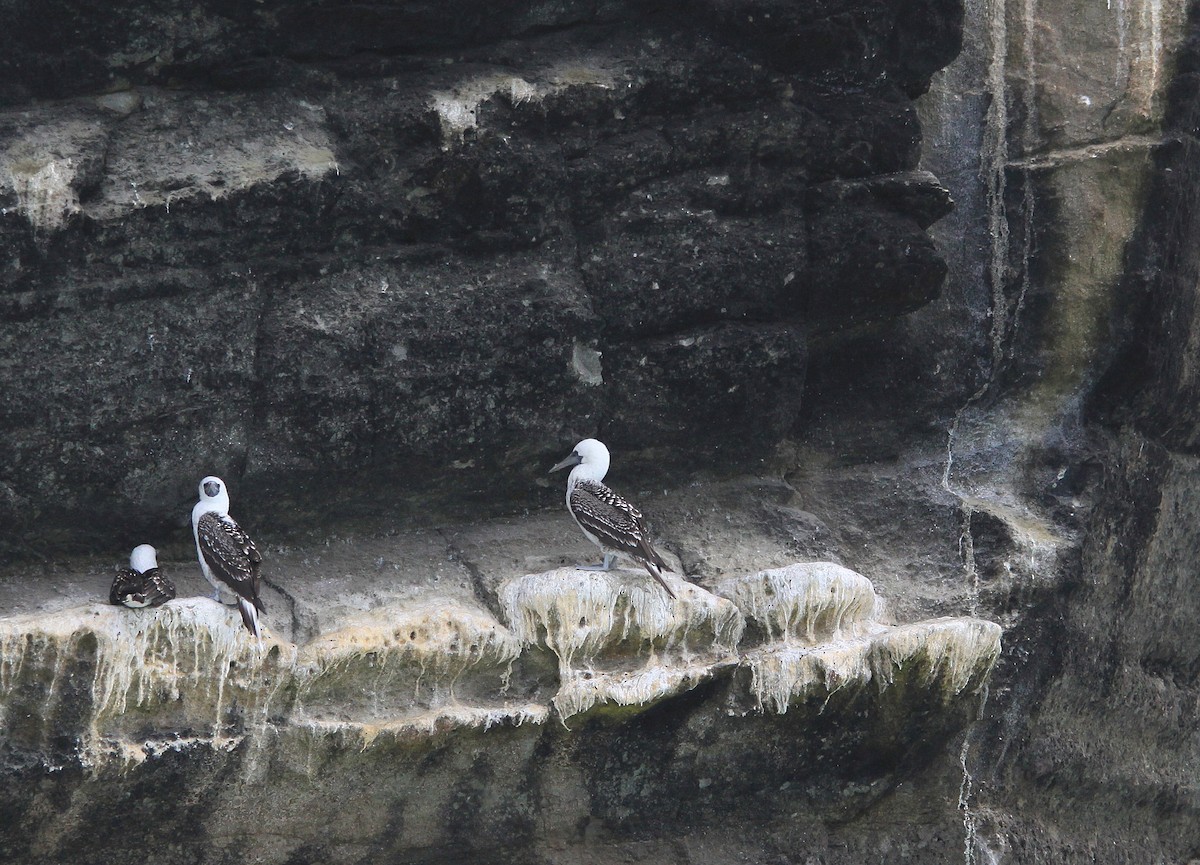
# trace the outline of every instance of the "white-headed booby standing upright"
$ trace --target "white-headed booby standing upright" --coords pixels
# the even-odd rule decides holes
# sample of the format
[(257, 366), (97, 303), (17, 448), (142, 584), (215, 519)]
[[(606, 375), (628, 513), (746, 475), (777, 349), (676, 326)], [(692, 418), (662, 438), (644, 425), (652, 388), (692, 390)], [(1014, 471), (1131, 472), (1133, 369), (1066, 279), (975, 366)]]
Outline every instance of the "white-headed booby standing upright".
[(130, 567), (118, 569), (110, 590), (110, 602), (115, 605), (121, 605), (132, 608), (140, 608), (158, 606), (176, 597), (176, 591), (171, 581), (159, 572), (155, 548), (147, 543), (133, 548), (130, 558)]
[(672, 598), (677, 597), (661, 574), (670, 569), (650, 543), (642, 514), (636, 507), (602, 483), (610, 464), (609, 451), (603, 443), (594, 439), (585, 439), (577, 444), (570, 455), (552, 468), (551, 473), (573, 465), (568, 479), (566, 497), (568, 510), (587, 538), (601, 549), (605, 557), (600, 565), (583, 567), (583, 569), (608, 571), (617, 555), (625, 555), (640, 565), (657, 580)]
[(200, 567), (205, 577), (214, 588), (214, 599), (222, 601), (222, 592), (232, 592), (235, 596), (245, 627), (257, 637), (261, 637), (258, 619), (259, 613), (265, 613), (265, 608), (259, 596), (261, 556), (251, 539), (229, 514), (229, 495), (225, 484), (219, 477), (207, 476), (199, 483), (199, 500), (192, 510), (192, 523)]

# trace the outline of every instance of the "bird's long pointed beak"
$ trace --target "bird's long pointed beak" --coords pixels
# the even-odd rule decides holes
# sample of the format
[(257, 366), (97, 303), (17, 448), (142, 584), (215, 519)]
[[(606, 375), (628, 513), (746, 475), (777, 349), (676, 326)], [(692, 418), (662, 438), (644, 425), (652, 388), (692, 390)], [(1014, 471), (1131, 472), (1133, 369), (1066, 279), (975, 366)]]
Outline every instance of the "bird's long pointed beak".
[(549, 473), (553, 473), (562, 469), (580, 464), (582, 459), (578, 454), (573, 452), (573, 453), (555, 465), (550, 469)]

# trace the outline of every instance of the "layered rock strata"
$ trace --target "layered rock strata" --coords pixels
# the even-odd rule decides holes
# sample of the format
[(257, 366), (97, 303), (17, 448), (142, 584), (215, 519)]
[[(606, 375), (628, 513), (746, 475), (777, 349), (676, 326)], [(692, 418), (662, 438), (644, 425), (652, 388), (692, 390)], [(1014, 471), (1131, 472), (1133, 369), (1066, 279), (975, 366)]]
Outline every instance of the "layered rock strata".
[(950, 205), (935, 177), (917, 169), (921, 136), (912, 98), (955, 49), (960, 10), (954, 2), (858, 3), (832, 14), (779, 2), (685, 5), (519, 3), (498, 11), (455, 2), (436, 12), (424, 5), (262, 4), (242, 12), (223, 4), (106, 7), (6, 3), (5, 85), (0, 94), (0, 241), (10, 253), (0, 268), (0, 341), (21, 348), (0, 357), (0, 517), (8, 527), (0, 555), (30, 557), (47, 548), (93, 550), (139, 535), (166, 536), (197, 478), (211, 472), (243, 483), (242, 513), (282, 531), (331, 506), (344, 516), (391, 513), (464, 519), (549, 501), (528, 485), (531, 469), (571, 442), (595, 432), (650, 477), (709, 461), (730, 470), (768, 455), (797, 420), (812, 336), (895, 318), (936, 296), (946, 269), (925, 231)]
[[(1000, 627), (969, 617), (889, 626), (874, 618), (881, 608), (868, 579), (837, 565), (816, 562), (754, 573), (721, 581), (715, 594), (673, 577), (679, 597), (673, 601), (643, 574), (562, 569), (503, 580), (496, 595), (503, 623), (479, 606), (430, 592), (418, 603), (354, 613), (300, 646), (274, 636), (257, 643), (242, 629), (236, 612), (206, 598), (183, 598), (143, 612), (100, 604), (0, 619), (0, 709), (7, 762), (15, 784), (5, 796), (3, 852), (36, 863), (67, 855), (81, 839), (114, 862), (135, 861), (144, 845), (161, 843), (185, 824), (199, 834), (159, 861), (193, 861), (201, 836), (224, 847), (227, 860), (283, 862), (318, 851), (334, 861), (354, 861), (374, 850), (421, 860), (426, 846), (499, 860), (501, 843), (527, 850), (546, 841), (547, 826), (579, 818), (642, 826), (632, 812), (654, 809), (654, 824), (673, 832), (690, 823), (689, 807), (737, 812), (737, 791), (763, 782), (740, 763), (761, 746), (765, 727), (796, 738), (778, 757), (816, 747), (882, 781), (913, 761), (913, 753), (941, 747), (928, 730), (955, 731), (971, 717), (1000, 649)], [(37, 790), (71, 789), (76, 806), (46, 821)], [(112, 808), (137, 809), (139, 803), (170, 820), (154, 819), (105, 830)], [(330, 795), (346, 810), (304, 830), (297, 813), (331, 806)], [(656, 740), (663, 751), (648, 763), (625, 761), (643, 735)], [(682, 775), (696, 775), (663, 811), (656, 792)], [(837, 717), (848, 727), (835, 737), (805, 726), (814, 719)], [(785, 785), (799, 768), (786, 758), (765, 776)], [(363, 771), (387, 771), (393, 781), (360, 783)], [(839, 778), (838, 762), (813, 777)], [(923, 718), (917, 740), (905, 718)]]

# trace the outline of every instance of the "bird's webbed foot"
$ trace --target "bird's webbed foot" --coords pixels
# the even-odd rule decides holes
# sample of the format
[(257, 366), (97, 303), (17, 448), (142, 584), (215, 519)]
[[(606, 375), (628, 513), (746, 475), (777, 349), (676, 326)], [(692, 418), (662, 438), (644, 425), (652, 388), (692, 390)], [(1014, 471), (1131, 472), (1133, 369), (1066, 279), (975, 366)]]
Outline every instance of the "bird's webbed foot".
[(577, 569), (581, 570), (606, 572), (611, 570), (613, 563), (616, 559), (616, 555), (611, 553), (606, 553), (602, 562), (597, 564), (583, 565), (584, 564), (577, 565)]

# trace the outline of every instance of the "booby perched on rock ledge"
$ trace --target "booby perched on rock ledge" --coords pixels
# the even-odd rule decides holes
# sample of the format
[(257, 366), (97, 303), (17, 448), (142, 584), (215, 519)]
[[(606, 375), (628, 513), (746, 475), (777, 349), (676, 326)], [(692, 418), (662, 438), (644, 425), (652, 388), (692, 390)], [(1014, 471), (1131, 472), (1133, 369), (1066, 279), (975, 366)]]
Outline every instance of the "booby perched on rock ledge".
[(674, 600), (675, 594), (662, 576), (662, 570), (671, 570), (650, 543), (642, 513), (627, 500), (602, 483), (610, 465), (610, 455), (606, 446), (596, 439), (585, 439), (577, 444), (570, 455), (552, 468), (551, 473), (573, 465), (568, 479), (566, 497), (568, 510), (586, 537), (600, 548), (604, 556), (602, 564), (592, 566), (580, 566), (584, 569), (609, 571), (617, 555), (624, 555), (640, 565), (659, 582)]
[(261, 556), (251, 539), (229, 513), (229, 498), (225, 483), (219, 477), (207, 476), (199, 483), (199, 500), (192, 510), (192, 524), (200, 566), (204, 576), (214, 588), (214, 598), (221, 602), (223, 593), (234, 593), (245, 626), (256, 637), (261, 637), (258, 619), (259, 613), (265, 613), (265, 607), (259, 596)]
[(133, 549), (130, 556), (130, 567), (118, 569), (110, 590), (110, 602), (115, 605), (120, 605), (135, 609), (158, 606), (176, 597), (176, 591), (171, 581), (159, 572), (155, 548), (148, 544), (142, 544)]

